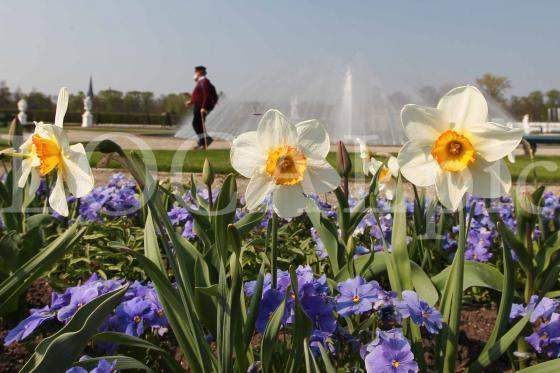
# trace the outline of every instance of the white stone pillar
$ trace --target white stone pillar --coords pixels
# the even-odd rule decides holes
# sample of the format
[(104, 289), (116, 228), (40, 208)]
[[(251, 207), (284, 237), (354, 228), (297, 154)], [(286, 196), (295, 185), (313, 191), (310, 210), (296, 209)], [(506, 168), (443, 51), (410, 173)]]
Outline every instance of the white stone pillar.
[(93, 125), (93, 114), (91, 113), (92, 107), (92, 101), (91, 97), (87, 96), (86, 96), (84, 100), (84, 108), (85, 112), (82, 115), (82, 127), (92, 127)]
[(26, 111), (28, 107), (26, 100), (23, 98), (18, 101), (17, 106), (19, 112), (17, 115), (18, 121), (22, 124), (27, 124), (27, 116)]

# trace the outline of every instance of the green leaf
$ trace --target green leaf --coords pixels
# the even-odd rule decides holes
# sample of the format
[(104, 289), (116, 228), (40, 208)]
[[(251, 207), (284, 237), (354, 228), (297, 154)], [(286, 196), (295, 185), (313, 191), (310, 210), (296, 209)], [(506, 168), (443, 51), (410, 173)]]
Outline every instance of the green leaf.
[[(321, 372), (318, 365), (314, 355), (309, 346), (307, 339), (305, 339), (304, 344), (304, 355), (305, 361), (306, 373), (319, 373)], [(299, 360), (298, 363), (299, 365)]]
[(515, 283), (513, 263), (509, 249), (503, 245), (503, 258), (504, 274), (500, 304), (495, 324), (492, 332), (486, 343), (482, 352), (486, 352), (496, 341), (500, 337), (505, 333), (509, 325), (509, 317), (513, 300), (514, 290), (514, 286), (511, 285)]
[(145, 224), (144, 235), (144, 252), (145, 256), (157, 265), (160, 270), (164, 273), (166, 272), (165, 266), (162, 258), (160, 252), (157, 236), (154, 224), (152, 217), (151, 211), (149, 208)]
[(173, 372), (179, 373), (184, 371), (180, 364), (174, 359), (168, 351), (144, 339), (132, 336), (124, 333), (112, 332), (102, 332), (93, 336), (92, 341), (103, 341), (131, 347), (134, 347), (157, 351), (164, 361), (169, 369)]
[(237, 199), (237, 188), (234, 175), (230, 173), (223, 182), (222, 188), (218, 196), (213, 210), (211, 216), (212, 227), (214, 232), (214, 241), (221, 258), (224, 262), (227, 261), (228, 255), (228, 237), (227, 228), (229, 224), (233, 224), (236, 209)]
[(396, 193), (392, 208), (394, 212), (393, 217), (392, 235), (391, 242), (392, 256), (394, 267), (398, 274), (398, 278), (400, 283), (400, 289), (413, 289), (410, 262), (408, 255), (408, 251), (406, 239), (406, 232), (407, 226), (405, 201), (402, 183), (402, 177), (400, 173), (397, 182)]
[(499, 220), (497, 225), (497, 229), (506, 247), (512, 249), (516, 254), (519, 263), (525, 272), (525, 273), (529, 273), (532, 269), (532, 260), (528, 253), (526, 248), (523, 243), (519, 241), (513, 232), (507, 228), (501, 220)]
[(480, 355), (476, 361), (469, 366), (468, 372), (477, 372), (481, 371), (486, 367), (500, 358), (505, 353), (520, 334), (528, 323), (530, 315), (529, 314), (521, 319), (504, 334), (500, 339)]
[(123, 287), (98, 297), (81, 307), (67, 324), (56, 333), (42, 340), (36, 348), (34, 353), (21, 370), (21, 373), (32, 372), (62, 372), (71, 367), (73, 363), (78, 357), (85, 347), (90, 339), (97, 331), (105, 319), (114, 309), (118, 305), (128, 286)]
[(341, 246), (338, 240), (338, 233), (336, 225), (331, 220), (324, 216), (322, 214), (320, 210), (313, 200), (309, 199), (308, 198), (306, 212), (312, 224), (324, 245), (327, 252), (331, 267), (333, 272), (337, 273), (343, 265), (342, 261), (338, 260), (344, 250)]
[(325, 366), (325, 372), (328, 373), (336, 373), (336, 370), (334, 366), (333, 366), (329, 356), (322, 343), (319, 343), (319, 347), (322, 359)]
[(24, 291), (38, 278), (52, 267), (82, 236), (85, 232), (87, 228), (82, 228), (77, 231), (78, 223), (77, 221), (55, 240), (37, 254), (17, 270), (13, 275), (9, 277), (0, 284), (0, 309), (2, 309), (16, 297)]
[(254, 290), (253, 295), (250, 302), (249, 307), (247, 314), (247, 318), (243, 330), (243, 340), (245, 348), (247, 349), (254, 334), (255, 326), (258, 315), (259, 310), (262, 297), (264, 281), (265, 265), (264, 262), (261, 266)]
[(281, 326), (285, 310), (286, 310), (286, 301), (289, 294), (289, 289), (287, 289), (283, 300), (274, 312), (267, 325), (263, 334), (261, 344), (261, 356), (262, 368), (264, 373), (272, 372), (272, 360), (275, 348), (277, 344), (276, 340)]
[(251, 212), (247, 214), (233, 224), (241, 237), (245, 237), (249, 233), (263, 220), (267, 213), (266, 209), (259, 209), (261, 210)]
[[(484, 263), (470, 261), (466, 261), (465, 264), (463, 287), (463, 291), (471, 287), (482, 287), (487, 288), (501, 292), (503, 283), (503, 276), (494, 266)], [(442, 292), (445, 286), (446, 280), (448, 278), (451, 267), (447, 267), (436, 275), (432, 277), (432, 281), (438, 289)]]
[(134, 358), (128, 356), (118, 355), (113, 356), (105, 356), (90, 358), (86, 360), (80, 361), (75, 363), (74, 366), (78, 366), (88, 370), (89, 371), (95, 369), (101, 360), (105, 360), (111, 363), (116, 362), (115, 370), (123, 370), (130, 370), (128, 369), (140, 370), (151, 373), (155, 372), (150, 368), (138, 360)]
[(25, 222), (27, 227), (27, 231), (43, 226), (43, 227), (48, 225), (52, 223), (58, 223), (58, 220), (53, 216), (49, 214), (38, 214), (28, 217)]
[(291, 291), (294, 295), (294, 304), (293, 311), (295, 320), (293, 326), (293, 337), (290, 354), (288, 361), (287, 366), (293, 368), (290, 370), (295, 371), (295, 367), (299, 366), (302, 356), (307, 348), (307, 341), (312, 332), (313, 326), (312, 320), (307, 316), (303, 309), (299, 297), (298, 280), (293, 265), (290, 269)]
[(517, 373), (556, 373), (560, 371), (560, 359), (556, 359), (548, 361), (535, 365), (534, 365), (524, 369), (518, 370)]
[(192, 308), (185, 308), (182, 303), (177, 290), (173, 288), (166, 275), (160, 271), (157, 265), (140, 253), (130, 252), (138, 261), (140, 265), (153, 282), (163, 307), (166, 316), (190, 367), (195, 372), (209, 372), (213, 363), (215, 363), (215, 358), (209, 348), (202, 331), (202, 326), (198, 323), (196, 315)]

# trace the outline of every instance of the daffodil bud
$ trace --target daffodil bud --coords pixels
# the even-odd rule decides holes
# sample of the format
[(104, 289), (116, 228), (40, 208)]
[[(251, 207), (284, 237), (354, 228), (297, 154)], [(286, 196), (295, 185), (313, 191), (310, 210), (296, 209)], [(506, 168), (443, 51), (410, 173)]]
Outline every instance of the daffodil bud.
[(215, 178), (215, 174), (211, 165), (211, 164), (207, 158), (206, 158), (203, 166), (202, 179), (203, 183), (206, 185), (211, 185), (213, 182)]
[(350, 173), (352, 168), (352, 164), (347, 150), (343, 142), (339, 140), (337, 151), (337, 170), (339, 174), (343, 177), (347, 177)]

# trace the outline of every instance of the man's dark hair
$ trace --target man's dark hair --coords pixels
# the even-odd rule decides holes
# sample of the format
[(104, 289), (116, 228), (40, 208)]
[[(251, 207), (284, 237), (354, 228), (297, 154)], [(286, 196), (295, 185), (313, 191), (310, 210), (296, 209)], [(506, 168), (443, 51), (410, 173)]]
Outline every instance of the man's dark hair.
[(196, 72), (200, 72), (204, 74), (206, 74), (206, 67), (201, 65), (197, 66), (196, 65), (195, 70)]

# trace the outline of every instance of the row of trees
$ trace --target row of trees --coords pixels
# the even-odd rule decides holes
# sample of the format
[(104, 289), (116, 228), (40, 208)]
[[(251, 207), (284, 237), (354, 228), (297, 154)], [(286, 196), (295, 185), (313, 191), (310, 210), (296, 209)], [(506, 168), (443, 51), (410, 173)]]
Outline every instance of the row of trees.
[[(166, 112), (176, 115), (182, 115), (185, 111), (184, 103), (187, 99), (184, 94), (172, 93), (156, 97), (153, 92), (145, 91), (133, 91), (123, 92), (109, 88), (109, 89), (99, 91), (94, 98), (94, 110), (98, 112), (117, 113), (159, 113)], [(50, 96), (36, 90), (23, 94), (19, 89), (12, 92), (5, 82), (0, 81), (0, 109), (5, 109), (14, 110), (16, 106), (17, 101), (22, 98), (26, 99), (30, 111), (37, 110), (55, 110), (56, 97)], [(70, 95), (68, 112), (82, 112), (85, 93), (80, 90), (78, 93)]]
[[(491, 74), (485, 74), (477, 80), (478, 86), (491, 98), (500, 105), (516, 119), (520, 121), (524, 114), (529, 114), (531, 121), (548, 121), (548, 108), (560, 108), (560, 90), (552, 89), (546, 92), (532, 91), (526, 96), (512, 96), (508, 99), (506, 95), (511, 88), (511, 84), (508, 78)], [(145, 114), (166, 112), (179, 116), (185, 113), (184, 103), (187, 99), (184, 94), (173, 93), (156, 97), (153, 92), (145, 91), (133, 91), (123, 92), (109, 88), (98, 92), (94, 98), (94, 111), (108, 113), (134, 113)], [(0, 110), (5, 109), (14, 110), (17, 102), (20, 98), (25, 97), (28, 103), (29, 110), (54, 110), (56, 97), (50, 96), (35, 90), (24, 95), (19, 89), (12, 92), (5, 82), (0, 81)], [(432, 105), (436, 103), (438, 98), (447, 91), (447, 87), (436, 88), (429, 86), (420, 89), (418, 94), (425, 99), (426, 103)], [(69, 107), (69, 112), (83, 112), (84, 91), (70, 96)], [(393, 103), (398, 104), (412, 102), (400, 92), (392, 96)]]
[(514, 117), (519, 120), (527, 113), (531, 121), (545, 121), (549, 120), (548, 115), (549, 108), (555, 109), (560, 108), (560, 90), (554, 89), (543, 92), (536, 90), (531, 92), (526, 96), (513, 96), (508, 100), (505, 93), (511, 88), (511, 84), (508, 78), (502, 76), (498, 76), (490, 74), (485, 74), (476, 81), (480, 88), (484, 90), (486, 94), (493, 98), (497, 102), (503, 105), (510, 113)]

